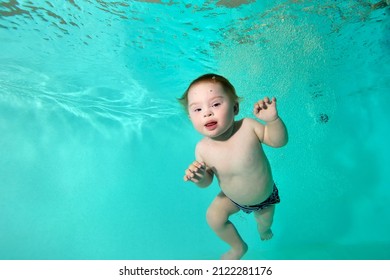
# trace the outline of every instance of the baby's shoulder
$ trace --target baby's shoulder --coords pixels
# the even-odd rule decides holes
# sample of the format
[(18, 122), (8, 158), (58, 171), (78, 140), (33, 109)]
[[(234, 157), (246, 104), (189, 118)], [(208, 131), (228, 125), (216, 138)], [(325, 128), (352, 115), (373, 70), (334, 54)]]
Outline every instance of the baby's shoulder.
[(207, 138), (206, 140), (205, 138), (201, 140), (196, 144), (195, 151), (196, 158), (201, 161), (205, 161), (205, 160), (207, 156), (210, 152), (210, 147), (207, 143)]
[(263, 141), (265, 125), (256, 120), (251, 118), (245, 118), (244, 120), (243, 118), (242, 125), (243, 129), (241, 130), (243, 131), (242, 133), (255, 135), (261, 142)]
[(256, 122), (254, 119), (247, 117), (245, 118), (244, 118), (241, 120), (243, 125), (253, 125), (253, 122)]
[(200, 152), (204, 151), (207, 147), (207, 139), (205, 138), (201, 139), (196, 145), (195, 150), (196, 152)]
[(244, 118), (240, 121), (242, 122), (242, 127), (244, 128), (255, 129), (260, 126), (264, 126), (261, 123), (254, 119), (250, 118)]

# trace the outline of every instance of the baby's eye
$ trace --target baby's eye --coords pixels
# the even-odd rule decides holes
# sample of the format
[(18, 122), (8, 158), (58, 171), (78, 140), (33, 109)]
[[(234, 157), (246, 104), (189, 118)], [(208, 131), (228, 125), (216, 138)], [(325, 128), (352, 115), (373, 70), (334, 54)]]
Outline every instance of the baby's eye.
[(201, 110), (201, 108), (196, 108), (192, 111), (196, 112), (200, 112)]
[(216, 107), (217, 107), (221, 105), (221, 104), (222, 103), (219, 102), (215, 103), (211, 106)]

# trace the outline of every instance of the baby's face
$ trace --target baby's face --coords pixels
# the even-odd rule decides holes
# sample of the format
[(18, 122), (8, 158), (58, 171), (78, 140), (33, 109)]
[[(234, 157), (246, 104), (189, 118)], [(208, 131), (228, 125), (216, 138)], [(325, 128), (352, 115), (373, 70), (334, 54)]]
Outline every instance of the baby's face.
[(209, 82), (200, 82), (194, 85), (189, 89), (188, 96), (188, 108), (189, 116), (195, 129), (204, 136), (212, 138), (216, 138), (228, 130), (232, 125), (234, 121), (234, 104), (227, 94), (225, 92), (220, 84), (216, 82)]

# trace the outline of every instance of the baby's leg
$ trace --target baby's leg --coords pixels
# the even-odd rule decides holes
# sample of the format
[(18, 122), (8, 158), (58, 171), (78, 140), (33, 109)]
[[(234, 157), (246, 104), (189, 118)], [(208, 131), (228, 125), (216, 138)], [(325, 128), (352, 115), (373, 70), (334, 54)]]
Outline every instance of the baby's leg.
[(211, 204), (207, 211), (206, 217), (209, 225), (221, 239), (227, 243), (231, 246), (231, 250), (226, 253), (222, 255), (221, 259), (241, 259), (247, 250), (247, 246), (238, 233), (234, 225), (228, 220), (229, 216), (239, 211), (239, 208), (231, 202), (232, 201), (228, 198), (221, 192), (214, 200)]
[(258, 211), (254, 212), (254, 215), (256, 219), (258, 226), (258, 230), (262, 241), (263, 240), (268, 240), (272, 238), (273, 234), (271, 228), (272, 222), (273, 224), (273, 219), (275, 211), (275, 205), (270, 205), (268, 207)]

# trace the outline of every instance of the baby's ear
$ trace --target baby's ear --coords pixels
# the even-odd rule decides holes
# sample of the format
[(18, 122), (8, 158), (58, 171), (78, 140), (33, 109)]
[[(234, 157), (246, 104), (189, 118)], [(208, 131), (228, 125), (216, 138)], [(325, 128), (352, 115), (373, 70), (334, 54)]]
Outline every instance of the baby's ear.
[(234, 106), (234, 114), (237, 115), (238, 115), (239, 111), (239, 104), (237, 101)]

